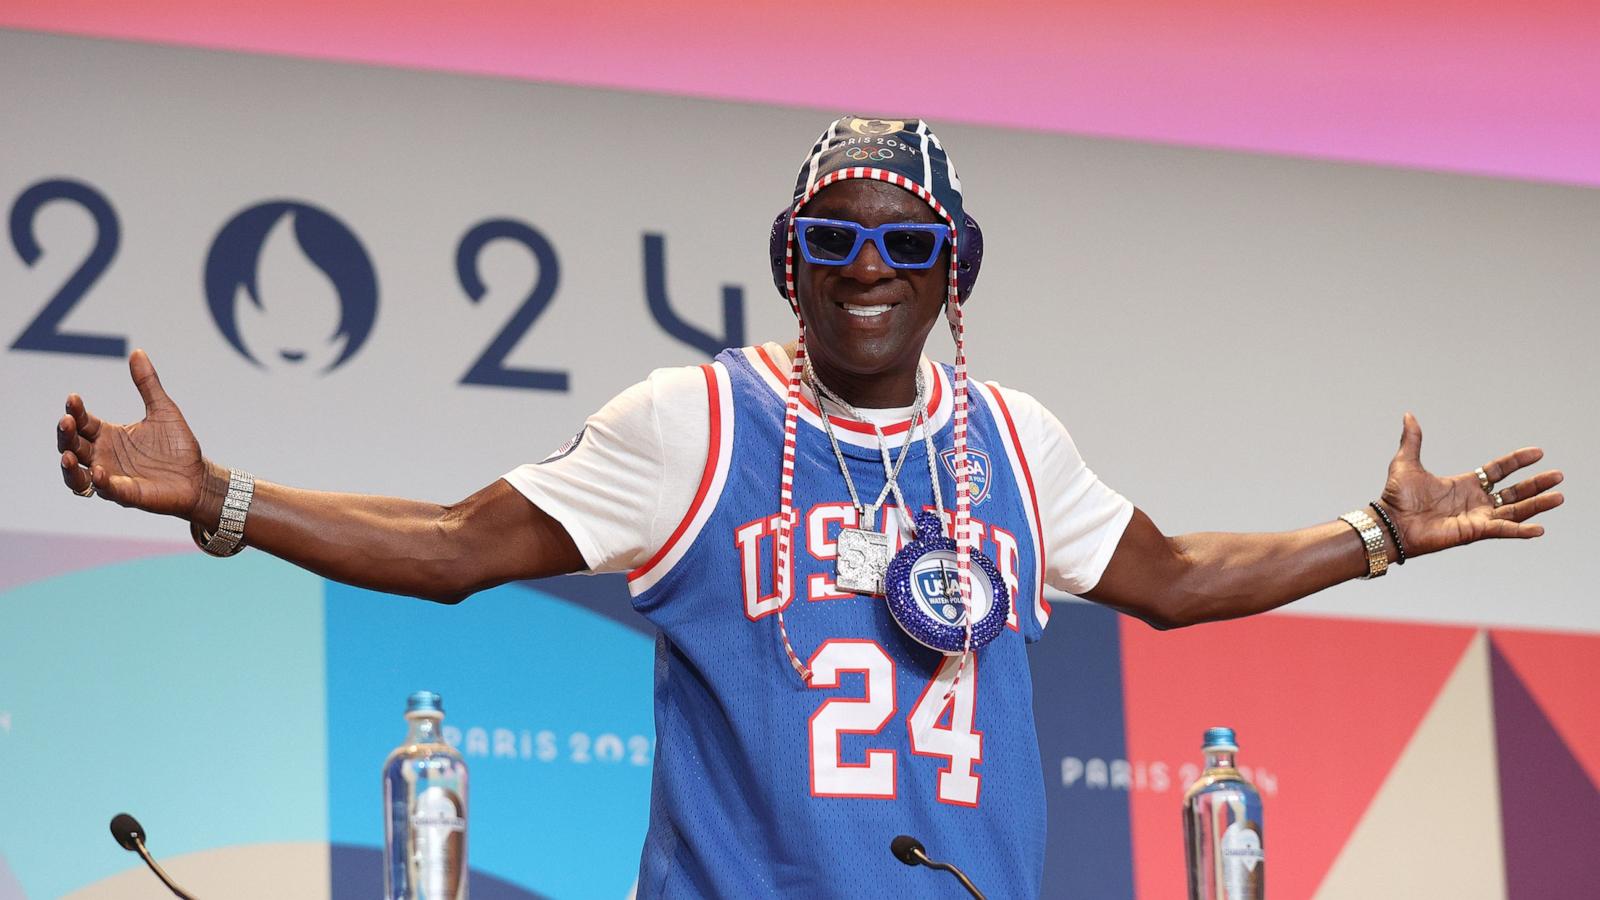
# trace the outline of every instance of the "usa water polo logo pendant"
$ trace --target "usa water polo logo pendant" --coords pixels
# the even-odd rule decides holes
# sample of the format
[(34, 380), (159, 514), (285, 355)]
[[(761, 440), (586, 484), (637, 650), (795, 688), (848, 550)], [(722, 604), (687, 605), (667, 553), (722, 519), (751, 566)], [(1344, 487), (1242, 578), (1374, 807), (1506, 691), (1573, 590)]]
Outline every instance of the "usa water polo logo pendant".
[(899, 626), (918, 643), (949, 655), (960, 654), (966, 645), (966, 624), (969, 613), (972, 621), (972, 648), (981, 648), (995, 639), (1001, 633), (1010, 607), (1008, 590), (991, 558), (974, 548), (970, 554), (971, 610), (962, 603), (955, 540), (944, 535), (938, 515), (925, 511), (916, 517), (917, 539), (894, 555), (885, 577), (886, 598), (891, 612)]

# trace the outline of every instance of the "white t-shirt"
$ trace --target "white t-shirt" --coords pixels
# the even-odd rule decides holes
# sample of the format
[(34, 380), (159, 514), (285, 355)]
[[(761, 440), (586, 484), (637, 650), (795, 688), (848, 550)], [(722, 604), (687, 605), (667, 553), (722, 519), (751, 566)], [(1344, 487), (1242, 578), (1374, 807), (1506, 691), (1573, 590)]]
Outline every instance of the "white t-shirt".
[[(503, 479), (565, 527), (592, 573), (629, 571), (643, 564), (665, 543), (691, 505), (708, 452), (709, 414), (705, 377), (698, 367), (656, 369), (643, 381), (623, 391), (592, 416), (574, 438), (542, 462), (520, 465)], [(1078, 595), (1093, 589), (1109, 561), (1134, 509), (1130, 502), (1104, 484), (1086, 465), (1062, 423), (1029, 394), (996, 386), (1005, 399), (1034, 478), (1041, 522), (1045, 584)], [(894, 410), (857, 410), (866, 418), (884, 424), (908, 419), (909, 408)], [(784, 348), (769, 342), (763, 347), (785, 372), (789, 365)]]

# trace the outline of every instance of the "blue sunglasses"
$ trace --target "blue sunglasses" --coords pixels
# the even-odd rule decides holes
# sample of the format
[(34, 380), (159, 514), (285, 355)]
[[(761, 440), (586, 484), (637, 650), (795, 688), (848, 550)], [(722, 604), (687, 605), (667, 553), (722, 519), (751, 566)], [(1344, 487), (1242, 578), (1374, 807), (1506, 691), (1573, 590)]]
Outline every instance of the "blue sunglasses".
[(950, 226), (942, 224), (891, 223), (872, 228), (851, 221), (804, 217), (795, 217), (794, 222), (802, 256), (807, 262), (818, 265), (845, 266), (853, 262), (868, 239), (874, 241), (880, 258), (895, 269), (928, 269), (934, 265), (950, 236)]

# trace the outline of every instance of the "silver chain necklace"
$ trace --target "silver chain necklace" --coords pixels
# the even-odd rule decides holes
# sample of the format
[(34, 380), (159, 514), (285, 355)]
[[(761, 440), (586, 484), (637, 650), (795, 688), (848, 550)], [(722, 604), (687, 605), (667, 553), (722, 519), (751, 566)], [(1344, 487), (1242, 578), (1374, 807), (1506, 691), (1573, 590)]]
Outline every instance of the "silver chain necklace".
[[(890, 535), (876, 530), (874, 517), (886, 498), (892, 491), (901, 514), (915, 532), (915, 526), (897, 480), (918, 427), (926, 424), (926, 382), (922, 366), (918, 364), (913, 414), (898, 459), (891, 463), (887, 442), (880, 426), (870, 421), (820, 381), (812, 367), (807, 366), (805, 376), (816, 395), (820, 417), (857, 514), (857, 526), (841, 528), (837, 542), (835, 583), (838, 588), (857, 593), (880, 595), (884, 592), (884, 580), (890, 557)], [(863, 507), (831, 423), (824, 398), (841, 408), (851, 419), (872, 425), (886, 475), (884, 487), (872, 505)], [(930, 478), (937, 508), (943, 513), (942, 497), (935, 466), (931, 429), (922, 427)]]

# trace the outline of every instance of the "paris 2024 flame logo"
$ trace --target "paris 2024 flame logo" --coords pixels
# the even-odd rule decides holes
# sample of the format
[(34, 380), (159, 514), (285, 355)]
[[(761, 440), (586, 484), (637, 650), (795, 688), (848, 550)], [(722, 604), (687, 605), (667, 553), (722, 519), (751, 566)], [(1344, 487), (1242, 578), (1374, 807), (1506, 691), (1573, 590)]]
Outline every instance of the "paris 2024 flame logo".
[(376, 318), (378, 294), (376, 276), (369, 257), (354, 233), (330, 213), (299, 201), (275, 201), (252, 206), (233, 217), (220, 231), (208, 252), (204, 283), (207, 303), (216, 324), (230, 345), (256, 366), (268, 369), (325, 373), (348, 361), (368, 339)]

